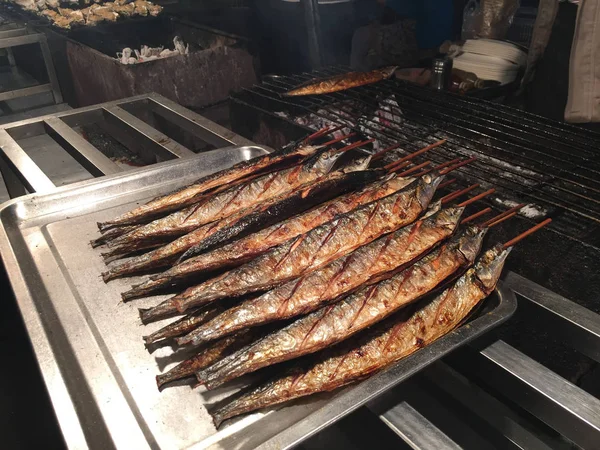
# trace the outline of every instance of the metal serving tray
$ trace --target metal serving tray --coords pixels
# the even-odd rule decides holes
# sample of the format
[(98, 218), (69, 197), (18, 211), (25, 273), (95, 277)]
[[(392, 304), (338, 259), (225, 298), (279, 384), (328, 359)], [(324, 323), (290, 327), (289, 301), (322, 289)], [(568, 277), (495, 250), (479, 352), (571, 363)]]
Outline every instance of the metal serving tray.
[(225, 148), (182, 160), (169, 161), (137, 170), (67, 186), (46, 194), (33, 194), (9, 201), (0, 208), (0, 251), (25, 322), (62, 431), (69, 448), (177, 449), (186, 448), (211, 448), (236, 449), (255, 448), (282, 449), (291, 447), (460, 346), (506, 320), (515, 311), (516, 301), (513, 292), (500, 288), (486, 301), (486, 307), (474, 320), (386, 371), (359, 384), (331, 394), (312, 397), (274, 411), (256, 413), (232, 422), (217, 432), (204, 404), (215, 402), (232, 393), (235, 387), (208, 392), (203, 389), (192, 390), (185, 384), (158, 391), (153, 376), (174, 364), (171, 347), (164, 347), (150, 354), (143, 345), (141, 336), (161, 327), (162, 322), (143, 327), (139, 322), (137, 308), (151, 306), (161, 301), (160, 296), (122, 304), (119, 294), (139, 280), (133, 279), (118, 280), (105, 284), (99, 276), (105, 266), (98, 250), (90, 248), (89, 241), (98, 235), (96, 222), (111, 218), (148, 199), (238, 162), (268, 152), (259, 146)]

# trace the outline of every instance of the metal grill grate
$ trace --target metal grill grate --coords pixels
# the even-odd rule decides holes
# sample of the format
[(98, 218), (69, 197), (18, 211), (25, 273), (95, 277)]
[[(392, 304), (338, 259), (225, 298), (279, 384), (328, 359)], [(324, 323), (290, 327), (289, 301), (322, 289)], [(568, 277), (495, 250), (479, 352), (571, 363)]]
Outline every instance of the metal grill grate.
[(428, 160), (438, 163), (461, 156), (478, 158), (476, 162), (460, 169), (459, 184), (479, 183), (482, 188), (496, 187), (498, 193), (490, 200), (497, 206), (510, 206), (523, 202), (531, 205), (524, 211), (524, 216), (537, 220), (549, 215), (554, 219), (553, 229), (586, 241), (600, 224), (600, 134), (493, 103), (447, 93), (440, 93), (395, 80), (390, 80), (341, 92), (324, 95), (289, 98), (280, 94), (314, 77), (324, 77), (345, 72), (346, 68), (333, 67), (314, 72), (283, 77), (268, 77), (262, 84), (246, 90), (242, 95), (250, 103), (260, 105), (263, 110), (311, 128), (317, 128), (326, 123), (344, 125), (376, 140), (380, 148), (399, 143), (398, 154), (405, 154), (442, 139), (447, 139), (447, 143), (415, 160), (416, 164)]

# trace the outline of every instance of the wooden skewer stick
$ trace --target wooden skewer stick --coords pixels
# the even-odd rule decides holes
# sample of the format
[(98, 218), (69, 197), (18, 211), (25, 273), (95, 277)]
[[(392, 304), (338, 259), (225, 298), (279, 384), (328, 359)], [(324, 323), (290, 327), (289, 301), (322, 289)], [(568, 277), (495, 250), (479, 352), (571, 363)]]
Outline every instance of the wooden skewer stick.
[(461, 225), (465, 224), (474, 220), (492, 211), (492, 207), (488, 207), (484, 209), (465, 218), (460, 222)]
[(509, 209), (505, 211), (493, 218), (485, 222), (480, 226), (484, 227), (488, 227), (491, 224), (513, 213), (518, 211), (525, 206), (527, 205), (525, 204), (520, 204), (516, 206)]
[(476, 158), (472, 157), (457, 164), (453, 166), (449, 167), (445, 169), (440, 172), (440, 175), (443, 175), (449, 173), (449, 172), (457, 169), (471, 163), (472, 162), (476, 160)]
[(503, 248), (506, 249), (513, 246), (525, 238), (529, 236), (548, 224), (552, 222), (551, 218), (544, 219), (545, 220), (510, 240), (503, 245)]
[(323, 128), (306, 137), (307, 142), (308, 141), (316, 139), (326, 134), (329, 134), (330, 132), (330, 128), (331, 127), (327, 126)]
[(452, 166), (460, 162), (462, 160), (459, 158), (455, 158), (455, 159), (447, 161), (438, 165), (433, 169), (436, 170), (440, 170), (450, 166)]
[(354, 143), (342, 148), (337, 151), (340, 152), (345, 152), (355, 148), (363, 146), (368, 144), (374, 142), (375, 139), (370, 139), (368, 140)]
[[(398, 148), (403, 144), (399, 143), (398, 143), (383, 149), (373, 154), (372, 159), (374, 161), (381, 159), (382, 156), (386, 153), (392, 150), (394, 150)], [(396, 162), (398, 161), (393, 161)]]
[(492, 188), (465, 201), (457, 205), (457, 206), (461, 207), (465, 207), (495, 192), (495, 188)]
[(396, 165), (387, 171), (390, 173), (393, 173), (410, 165), (410, 163), (409, 161), (405, 161), (405, 162)]
[(479, 187), (481, 185), (477, 184), (473, 184), (473, 185), (453, 193), (447, 195), (441, 198), (442, 205), (443, 204), (444, 204), (454, 200), (459, 197)]
[(456, 163), (460, 161), (460, 158), (456, 158), (456, 159), (445, 162), (435, 167), (427, 169), (414, 176), (419, 177), (431, 172), (434, 170), (437, 170), (442, 169)]
[(327, 142), (323, 144), (320, 144), (324, 147), (337, 143), (341, 141), (355, 136), (358, 133), (353, 132), (346, 135), (344, 135), (340, 137)]
[(397, 175), (402, 177), (413, 173), (419, 170), (424, 167), (425, 167), (431, 164), (431, 162), (429, 161), (427, 161), (423, 163), (413, 167)]
[(442, 189), (448, 186), (456, 181), (456, 180), (457, 179), (453, 178), (446, 181), (445, 181), (438, 186), (438, 189)]
[(499, 219), (495, 220), (487, 225), (487, 228), (490, 228), (495, 226), (517, 215), (517, 212), (515, 211), (512, 212), (506, 215)]
[[(445, 139), (429, 145), (408, 155), (403, 157), (393, 163), (398, 163), (410, 160), (411, 159), (443, 144), (447, 141)], [(374, 160), (378, 159), (386, 152), (398, 148), (402, 144), (396, 144), (373, 155)]]

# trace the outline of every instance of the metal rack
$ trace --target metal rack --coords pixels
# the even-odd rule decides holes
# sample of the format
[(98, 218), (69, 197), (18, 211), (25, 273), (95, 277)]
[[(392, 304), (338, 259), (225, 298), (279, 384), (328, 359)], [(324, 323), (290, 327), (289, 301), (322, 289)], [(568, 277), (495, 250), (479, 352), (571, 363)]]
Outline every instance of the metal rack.
[(47, 192), (56, 188), (55, 184), (19, 145), (19, 140), (47, 133), (53, 139), (94, 177), (115, 174), (123, 170), (96, 148), (74, 129), (88, 124), (101, 124), (104, 130), (122, 144), (136, 153), (148, 164), (159, 161), (193, 156), (195, 153), (158, 130), (140, 117), (158, 117), (199, 139), (216, 147), (235, 145), (252, 145), (250, 141), (211, 121), (157, 94), (148, 94), (125, 99), (48, 115), (0, 126), (0, 169), (11, 198), (34, 192)]
[(324, 77), (344, 73), (348, 68), (330, 67), (309, 73), (287, 76), (265, 77), (263, 83), (234, 96), (234, 102), (238, 99), (258, 107), (269, 115), (280, 111), (287, 120), (294, 121), (299, 117), (308, 115), (336, 125), (347, 125), (378, 141), (382, 147), (398, 143), (402, 145), (401, 152), (410, 152), (441, 139), (447, 139), (446, 144), (415, 160), (421, 162), (428, 160), (437, 163), (460, 156), (480, 158), (460, 172), (469, 183), (480, 183), (482, 188), (497, 187), (496, 199), (501, 193), (518, 202), (532, 202), (553, 213), (554, 222), (552, 227), (558, 230), (582, 227), (592, 228), (600, 226), (600, 202), (596, 197), (600, 189), (600, 158), (597, 149), (600, 144), (600, 136), (595, 133), (506, 107), (462, 96), (449, 94), (444, 95), (406, 83), (388, 81), (327, 95), (286, 98), (280, 94), (315, 77)]
[(28, 96), (48, 92), (52, 93), (54, 103), (59, 104), (63, 101), (57, 77), (46, 37), (43, 33), (37, 33), (33, 32), (26, 27), (11, 23), (0, 24), (0, 49), (5, 49), (11, 70), (16, 78), (21, 79), (23, 78), (17, 66), (12, 48), (30, 44), (39, 44), (48, 78), (48, 83), (38, 83), (31, 86), (18, 88), (11, 90), (0, 92), (0, 101), (10, 100), (15, 98)]
[[(502, 340), (497, 340), (480, 346), (472, 345), (460, 350), (443, 361), (434, 364), (402, 386), (393, 393), (369, 404), (369, 409), (414, 449), (424, 450), (464, 448), (466, 441), (481, 448), (520, 448), (527, 449), (572, 448), (571, 443), (586, 449), (596, 448), (600, 438), (600, 400), (550, 370)], [(521, 301), (518, 307), (534, 317), (548, 316), (553, 328), (572, 348), (600, 363), (600, 316), (510, 271), (504, 284), (515, 291)], [(473, 414), (481, 424), (479, 428), (490, 427), (486, 436), (492, 436), (493, 445), (486, 447), (473, 423), (467, 425), (460, 419)], [(437, 405), (436, 392), (449, 397), (456, 406), (446, 410), (443, 405)], [(439, 406), (444, 412), (432, 413), (433, 404)]]

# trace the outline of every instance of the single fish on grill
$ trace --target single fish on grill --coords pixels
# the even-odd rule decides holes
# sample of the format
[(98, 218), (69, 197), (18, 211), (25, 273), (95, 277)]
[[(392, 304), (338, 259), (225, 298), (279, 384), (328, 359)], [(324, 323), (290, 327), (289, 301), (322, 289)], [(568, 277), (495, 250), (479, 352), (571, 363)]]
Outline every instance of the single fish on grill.
[[(322, 179), (299, 186), (296, 191), (278, 196), (263, 203), (254, 208), (248, 208), (225, 218), (202, 226), (170, 243), (150, 252), (130, 259), (112, 268), (102, 275), (105, 281), (116, 278), (168, 266), (176, 262), (181, 255), (193, 246), (203, 245), (206, 250), (226, 243), (237, 237), (244, 237), (253, 232), (273, 224), (312, 207), (336, 196), (361, 187), (378, 178), (381, 172), (362, 170), (348, 173), (335, 172), (325, 175)], [(364, 167), (368, 166), (369, 161), (367, 157)]]
[(351, 72), (326, 78), (311, 80), (283, 94), (283, 96), (298, 96), (326, 94), (374, 83), (390, 78), (398, 67), (387, 67), (382, 69), (378, 69), (368, 72)]
[(397, 192), (356, 209), (274, 248), (261, 256), (239, 267), (181, 293), (148, 310), (140, 310), (142, 321), (146, 322), (182, 313), (189, 308), (227, 297), (241, 296), (249, 293), (268, 289), (297, 277), (310, 270), (316, 269), (386, 233), (393, 231), (414, 221), (428, 206), (442, 177), (428, 173), (403, 189)]
[(204, 224), (223, 218), (249, 207), (253, 206), (279, 195), (289, 192), (306, 183), (314, 181), (328, 173), (342, 153), (337, 148), (318, 153), (303, 163), (287, 169), (273, 172), (259, 177), (249, 182), (234, 186), (214, 195), (208, 196), (198, 203), (142, 226), (133, 231), (111, 241), (111, 245), (131, 245), (138, 242), (154, 241), (158, 240), (169, 241), (192, 231)]
[(344, 256), (317, 270), (275, 288), (256, 298), (250, 299), (226, 311), (201, 325), (185, 336), (176, 340), (179, 345), (191, 344), (195, 345), (222, 337), (242, 329), (274, 321), (289, 319), (316, 310), (329, 302), (366, 284), (371, 284), (379, 281), (381, 277), (388, 277), (396, 270), (420, 256), (447, 238), (455, 231), (464, 208), (450, 208), (438, 212), (427, 218), (418, 221), (386, 236), (380, 238)]
[(398, 191), (414, 181), (414, 178), (403, 178), (393, 173), (384, 179), (371, 184), (361, 190), (343, 195), (301, 214), (226, 245), (180, 263), (165, 272), (153, 276), (147, 281), (122, 294), (124, 300), (145, 296), (197, 275), (219, 269), (226, 269), (243, 264), (261, 255), (270, 249), (331, 220), (340, 214), (346, 213), (360, 206), (376, 200)]
[(316, 153), (321, 148), (318, 146), (308, 145), (303, 141), (299, 141), (269, 154), (241, 162), (231, 167), (204, 177), (189, 185), (162, 196), (156, 198), (147, 203), (112, 220), (97, 224), (101, 231), (109, 229), (116, 226), (140, 224), (196, 203), (198, 197), (219, 186), (226, 185), (250, 175), (296, 163)]
[(174, 367), (167, 372), (156, 376), (157, 388), (162, 389), (164, 385), (173, 381), (194, 376), (195, 372), (204, 368), (239, 349), (251, 342), (256, 336), (255, 330), (248, 329), (224, 338), (211, 344), (210, 346), (199, 349), (197, 354)]
[(198, 379), (210, 389), (232, 379), (267, 366), (321, 350), (343, 340), (364, 329), (377, 323), (396, 311), (419, 299), (461, 269), (471, 265), (479, 252), (486, 229), (472, 227), (417, 262), (388, 279), (364, 288), (338, 302), (324, 307), (297, 320), (288, 326), (239, 351), (198, 373)]
[(451, 286), (433, 299), (417, 305), (415, 309), (392, 316), (372, 330), (316, 355), (283, 375), (255, 388), (212, 413), (216, 427), (229, 418), (319, 392), (331, 391), (366, 378), (437, 340), (461, 325), (469, 315), (495, 288), (510, 250), (496, 247), (484, 253), (473, 269), (468, 271)]

